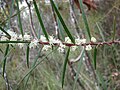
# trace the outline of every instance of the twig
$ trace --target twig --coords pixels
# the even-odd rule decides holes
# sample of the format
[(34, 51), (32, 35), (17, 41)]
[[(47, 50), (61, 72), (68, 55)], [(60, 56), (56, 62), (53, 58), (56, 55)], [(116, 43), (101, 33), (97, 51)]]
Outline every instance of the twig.
[(85, 54), (87, 58), (85, 61), (86, 61), (86, 64), (88, 68), (90, 73), (91, 73), (90, 70), (91, 69), (92, 70), (95, 81), (97, 82), (96, 74), (91, 62), (90, 59), (89, 55), (87, 51), (85, 51)]
[[(85, 43), (80, 45), (68, 43), (63, 42), (63, 44), (70, 47), (73, 46), (84, 46), (89, 45), (96, 46), (100, 46), (101, 44), (101, 46), (105, 45), (109, 45), (109, 46), (113, 44), (120, 44), (120, 41), (118, 40), (114, 41), (104, 42), (99, 42), (95, 43), (91, 42), (89, 43)], [(38, 43), (45, 45), (49, 45), (51, 43), (47, 42), (43, 42), (41, 41)], [(54, 45), (58, 45), (59, 47), (59, 44), (57, 43), (53, 43)]]
[[(74, 46), (84, 46), (88, 45), (95, 46), (100, 46), (101, 44), (101, 46), (105, 45), (109, 45), (109, 46), (113, 44), (120, 44), (120, 40), (117, 40), (113, 41), (105, 42), (101, 42), (93, 43), (93, 42), (81, 44), (80, 45), (68, 43), (62, 42), (63, 44), (69, 47)], [(7, 41), (0, 41), (0, 43), (30, 43), (32, 41), (9, 41), (11, 42)], [(39, 44), (46, 45), (50, 45), (50, 43), (48, 42), (42, 42), (40, 39)], [(58, 46), (59, 46), (59, 43), (53, 43), (53, 45)]]
[[(6, 72), (4, 72), (4, 77), (3, 77), (5, 81), (6, 86), (6, 90), (12, 90), (12, 87), (11, 87), (9, 82), (7, 76)], [(1, 66), (0, 68), (0, 75), (2, 73)]]
[(28, 6), (30, 19), (31, 29), (32, 34), (34, 38), (37, 38), (37, 35), (35, 31), (33, 22), (31, 10), (31, 4), (26, 0), (25, 0)]
[(79, 29), (77, 22), (76, 15), (75, 17), (74, 5), (73, 0), (69, 0), (70, 4), (70, 12), (71, 20), (74, 24), (75, 29), (76, 31), (77, 37), (83, 38), (83, 36), (84, 38), (83, 33), (81, 29)]
[(75, 59), (70, 59), (71, 64), (72, 63), (75, 63), (81, 60), (79, 59), (81, 58), (84, 51), (84, 48), (83, 48), (79, 56)]
[(57, 18), (54, 10), (52, 5), (51, 4), (52, 13), (54, 17), (55, 30), (57, 32), (55, 33), (58, 38), (59, 39), (60, 39), (59, 32), (58, 23), (57, 22)]

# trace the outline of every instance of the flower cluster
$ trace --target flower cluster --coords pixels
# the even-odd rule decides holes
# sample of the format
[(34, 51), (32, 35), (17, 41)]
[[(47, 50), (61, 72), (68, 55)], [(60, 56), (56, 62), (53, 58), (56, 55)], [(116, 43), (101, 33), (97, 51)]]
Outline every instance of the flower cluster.
[[(16, 33), (10, 30), (7, 30), (7, 32), (10, 36), (10, 38), (7, 37), (5, 33), (2, 32), (1, 35), (0, 41), (30, 41), (31, 39), (30, 34), (29, 36), (26, 32), (23, 36), (21, 34), (19, 35)], [(24, 47), (24, 43), (16, 43), (18, 44), (14, 43), (8, 43), (12, 45), (17, 45), (21, 48), (23, 48)]]
[[(72, 44), (72, 43), (69, 37), (65, 37), (65, 41), (63, 43), (62, 41), (58, 39), (53, 36), (49, 36), (49, 42), (44, 35), (42, 35), (40, 36), (40, 40), (36, 39), (31, 39), (31, 36), (30, 35), (26, 33), (23, 35), (19, 34), (21, 35), (19, 35), (16, 33), (12, 31), (8, 30), (7, 33), (12, 37), (10, 38), (9, 38), (5, 35), (7, 34), (1, 33), (1, 37), (0, 40), (3, 41), (19, 41), (17, 42), (22, 41), (26, 41), (30, 42), (29, 47), (32, 48), (36, 48), (39, 44), (40, 41), (42, 45), (43, 42), (43, 46), (42, 51), (46, 51), (53, 48), (52, 47), (52, 46), (57, 45), (58, 47), (58, 51), (60, 52), (64, 52), (66, 47), (66, 44)], [(82, 44), (86, 44), (86, 39), (84, 39), (76, 38), (75, 41), (75, 45), (74, 43), (71, 47), (70, 45), (71, 51), (75, 51), (78, 47), (79, 46), (83, 46), (85, 49), (86, 50), (90, 51), (92, 48), (93, 47), (89, 44), (90, 45), (84, 45)], [(18, 44), (12, 43), (10, 43), (8, 44), (17, 45), (21, 48), (23, 48), (25, 44), (23, 43), (16, 43)], [(93, 37), (92, 36), (91, 41), (92, 43), (98, 41)]]
[[(52, 49), (52, 46), (56, 44), (59, 46), (58, 49), (59, 52), (64, 52), (66, 47), (65, 43), (68, 44), (72, 44), (72, 43), (69, 37), (65, 37), (65, 41), (63, 44), (61, 40), (60, 42), (60, 40), (53, 37), (54, 36), (49, 36), (49, 44), (48, 45), (44, 45), (42, 50), (45, 51), (50, 50), (48, 49)], [(70, 47), (71, 49), (71, 51), (75, 51), (78, 47), (78, 46), (82, 46), (81, 45), (86, 43), (86, 39), (82, 39), (78, 38), (76, 39), (75, 40), (75, 45), (74, 45)], [(85, 48), (85, 50), (90, 51), (92, 48), (92, 46), (90, 45), (86, 45)], [(44, 35), (41, 35), (40, 41), (41, 40), (43, 42), (47, 42), (47, 41)], [(96, 42), (97, 41), (93, 36), (91, 39), (91, 42)], [(84, 47), (84, 46), (83, 45), (83, 47)]]

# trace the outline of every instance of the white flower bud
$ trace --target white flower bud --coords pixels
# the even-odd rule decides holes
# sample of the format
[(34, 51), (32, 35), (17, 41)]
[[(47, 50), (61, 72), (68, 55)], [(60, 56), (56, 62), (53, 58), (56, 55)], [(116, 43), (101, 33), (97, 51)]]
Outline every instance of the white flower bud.
[(22, 41), (24, 40), (24, 38), (21, 33), (18, 37), (19, 40)]
[(42, 42), (47, 42), (47, 40), (45, 36), (43, 34), (42, 36), (41, 34), (40, 39)]
[(51, 49), (53, 48), (49, 45), (44, 45), (44, 48), (43, 46), (42, 51), (49, 51), (47, 50)]
[(73, 51), (75, 51), (77, 48), (77, 46), (72, 46), (70, 50)]
[(62, 41), (59, 45), (61, 48), (65, 48), (67, 46), (63, 45)]
[(53, 45), (55, 42), (55, 38), (54, 40), (53, 36), (49, 36), (49, 41), (50, 45)]
[(75, 39), (75, 43), (78, 45), (80, 45), (86, 43), (86, 39), (82, 39), (79, 38)]
[(91, 40), (92, 42), (96, 42), (97, 41), (95, 37), (91, 37)]
[(12, 37), (16, 36), (18, 35), (14, 32), (10, 30), (8, 30), (7, 33)]
[(7, 37), (3, 36), (2, 35), (0, 40), (3, 41), (5, 41), (9, 40)]
[(85, 49), (88, 51), (90, 51), (92, 49), (91, 45), (87, 45)]
[(11, 37), (10, 41), (17, 41), (17, 37)]
[(29, 45), (30, 48), (34, 48), (38, 46), (38, 42), (40, 42), (36, 39), (33, 39)]
[(65, 37), (65, 42), (68, 43), (72, 43), (69, 37)]
[(60, 48), (59, 46), (57, 50), (62, 53), (63, 53), (65, 49), (61, 47)]
[(30, 34), (29, 36), (26, 32), (23, 38), (25, 39), (23, 40), (29, 41), (31, 39)]

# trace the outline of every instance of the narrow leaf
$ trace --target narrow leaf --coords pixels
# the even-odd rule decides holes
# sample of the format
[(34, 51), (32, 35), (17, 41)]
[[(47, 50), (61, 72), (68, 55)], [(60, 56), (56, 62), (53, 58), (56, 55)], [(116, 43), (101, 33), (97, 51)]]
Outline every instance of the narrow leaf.
[(26, 53), (27, 55), (26, 56), (27, 62), (27, 66), (29, 69), (29, 44), (27, 45), (27, 49)]
[(97, 52), (97, 48), (95, 46), (94, 51), (94, 58), (93, 62), (95, 70), (96, 70), (96, 62)]
[(105, 82), (103, 76), (100, 72), (100, 70), (99, 72), (97, 69), (96, 74), (98, 78), (98, 84), (100, 84), (103, 90), (108, 90), (107, 86), (107, 82)]
[(11, 37), (0, 25), (0, 30), (5, 33), (8, 37), (8, 38), (12, 38)]
[(6, 58), (4, 58), (3, 62), (3, 78), (4, 76), (6, 63), (6, 60), (7, 57), (6, 56), (8, 54), (9, 48), (9, 43), (6, 48), (4, 57), (5, 57), (6, 57)]
[(116, 17), (114, 15), (113, 27), (113, 42), (115, 40), (116, 28)]
[(30, 43), (30, 41), (0, 41), (0, 43)]
[(80, 7), (82, 12), (82, 17), (87, 31), (87, 36), (89, 36), (89, 41), (91, 38), (91, 36), (89, 27), (86, 15), (85, 14), (83, 6), (83, 0), (79, 0)]
[(102, 31), (105, 31), (100, 27), (102, 26), (98, 24), (100, 23), (96, 23), (96, 25), (101, 36), (103, 41), (105, 42), (105, 38)]
[(18, 0), (16, 0), (17, 7), (18, 19), (20, 30), (20, 31), (23, 37), (23, 34), (24, 36), (22, 25), (20, 13)]
[(12, 0), (12, 3), (10, 7), (10, 14), (8, 18), (8, 29), (10, 27), (11, 19), (13, 9), (14, 5), (14, 0)]
[(70, 49), (70, 48), (69, 46), (66, 56), (64, 63), (62, 76), (62, 87), (63, 89), (65, 75), (67, 64), (69, 55)]
[(75, 43), (75, 40), (69, 30), (64, 21), (62, 17), (55, 4), (53, 1), (54, 0), (50, 0), (51, 4), (53, 7), (61, 23), (65, 31), (72, 42)]
[(33, 0), (33, 2), (37, 16), (41, 27), (44, 34), (47, 40), (49, 41), (48, 35), (44, 25), (42, 19), (38, 8), (35, 0)]

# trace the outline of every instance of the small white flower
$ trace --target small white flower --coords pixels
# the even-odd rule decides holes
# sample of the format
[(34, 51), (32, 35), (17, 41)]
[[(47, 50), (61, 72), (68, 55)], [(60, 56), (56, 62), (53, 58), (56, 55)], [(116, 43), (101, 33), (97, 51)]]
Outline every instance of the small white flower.
[(18, 45), (20, 49), (24, 47), (24, 43), (19, 43), (16, 45)]
[(59, 46), (57, 50), (62, 53), (65, 51), (65, 47), (67, 46), (63, 45), (63, 44), (60, 40)]
[(38, 42), (40, 42), (36, 39), (33, 39), (29, 45), (30, 48), (34, 48), (38, 46)]
[(92, 49), (91, 45), (87, 45), (85, 49), (88, 51), (90, 51)]
[(31, 37), (30, 38), (30, 34), (29, 36), (26, 32), (23, 38), (25, 39), (23, 40), (29, 41)]
[(66, 46), (61, 42), (59, 45), (60, 47), (65, 49)]
[(3, 41), (5, 41), (9, 40), (7, 37), (3, 36), (2, 35), (0, 40)]
[(91, 37), (91, 40), (92, 42), (96, 42), (97, 41), (95, 37)]
[(78, 38), (76, 40), (75, 38), (75, 43), (78, 45), (86, 43), (86, 39), (82, 39)]
[(53, 45), (55, 42), (55, 38), (54, 40), (53, 36), (49, 36), (49, 41), (50, 45)]
[(18, 35), (14, 32), (10, 30), (8, 30), (7, 33), (12, 37), (16, 36)]
[(55, 39), (54, 42), (55, 43), (59, 44), (62, 43), (59, 39)]
[(43, 46), (42, 51), (47, 51), (52, 48), (51, 45), (44, 45), (44, 48)]
[[(13, 34), (15, 35), (11, 36), (10, 41), (17, 41), (17, 34)], [(15, 45), (15, 43), (14, 43), (10, 43), (8, 44)]]
[(0, 35), (3, 33), (0, 29)]
[(53, 36), (49, 36), (49, 41), (50, 45), (57, 44), (63, 43), (58, 39), (55, 39)]
[(86, 43), (86, 39), (81, 39), (81, 43), (83, 44)]
[(62, 53), (66, 50), (65, 49), (61, 47), (57, 47), (59, 48), (57, 50)]
[(77, 46), (72, 46), (70, 50), (73, 51), (75, 51), (77, 48)]
[(10, 41), (17, 41), (17, 37), (11, 37)]
[[(10, 30), (8, 30), (7, 33), (11, 36), (10, 41), (17, 41), (17, 34), (14, 32)], [(8, 43), (13, 45), (15, 44), (13, 43)]]
[(17, 34), (15, 34), (11, 36), (10, 41), (17, 41), (17, 37), (18, 39)]
[(18, 37), (18, 39), (22, 41), (23, 39), (24, 41), (24, 38), (21, 33)]
[(40, 39), (42, 42), (47, 42), (47, 40), (45, 36), (43, 34), (42, 36), (41, 34)]
[(65, 42), (68, 43), (72, 43), (69, 37), (65, 37)]

